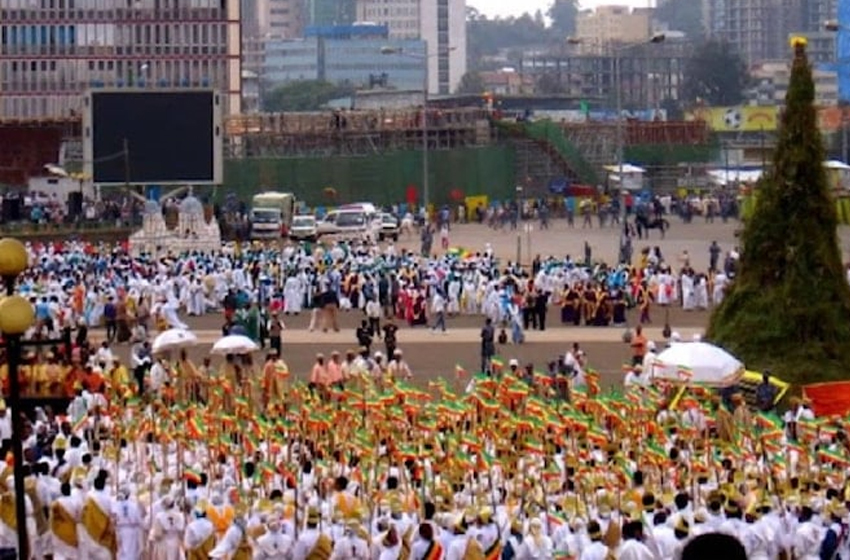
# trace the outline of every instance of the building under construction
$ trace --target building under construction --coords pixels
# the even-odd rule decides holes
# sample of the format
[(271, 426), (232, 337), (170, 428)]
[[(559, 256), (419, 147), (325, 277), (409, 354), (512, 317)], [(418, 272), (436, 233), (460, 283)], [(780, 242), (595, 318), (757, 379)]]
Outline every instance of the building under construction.
[[(476, 150), (492, 148), (512, 160), (507, 168), (504, 161), (470, 163), (471, 168), (497, 166), (510, 177), (500, 177), (503, 189), (513, 190), (513, 185), (521, 185), (531, 193), (545, 194), (553, 182), (594, 185), (606, 182), (602, 167), (616, 162), (620, 144), (627, 162), (646, 166), (656, 188), (677, 187), (677, 177), (682, 173), (680, 162), (690, 157), (704, 163), (708, 157), (704, 149), (712, 143), (704, 122), (624, 122), (619, 129), (616, 123), (604, 122), (565, 123), (497, 121), (491, 111), (483, 108), (430, 108), (424, 123), (421, 109), (243, 115), (225, 117), (225, 182), (229, 188), (236, 184), (245, 191), (276, 184), (321, 183), (321, 179), (309, 177), (314, 171), (284, 172), (304, 160), (314, 161), (322, 173), (339, 159), (364, 167), (363, 177), (355, 180), (347, 170), (334, 174), (334, 182), (351, 181), (355, 190), (357, 181), (370, 182), (368, 175), (383, 173), (382, 164), (366, 165), (369, 161), (389, 161), (396, 154), (404, 154), (404, 171), (395, 170), (395, 181), (412, 182), (420, 166), (416, 161), (425, 146), (435, 157), (462, 158), (464, 153), (474, 159)], [(11, 148), (0, 152), (0, 185), (25, 186), (29, 177), (44, 175), (44, 164), (59, 163), (76, 169), (82, 157), (79, 119), (54, 120), (0, 120), (0, 143)], [(468, 191), (489, 188), (494, 179), (488, 170), (487, 180), (469, 179)], [(446, 159), (446, 173), (452, 175), (459, 160)], [(264, 166), (265, 171), (245, 171), (256, 165)], [(444, 183), (452, 185), (451, 176)]]

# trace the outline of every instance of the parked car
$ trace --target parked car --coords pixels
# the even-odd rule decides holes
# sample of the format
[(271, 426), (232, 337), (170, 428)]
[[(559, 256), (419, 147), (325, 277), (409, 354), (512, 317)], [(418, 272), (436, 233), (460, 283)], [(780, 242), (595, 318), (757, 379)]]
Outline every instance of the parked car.
[(290, 239), (298, 241), (316, 241), (318, 233), (317, 221), (315, 215), (296, 215), (292, 220), (292, 224), (289, 231), (289, 235)]
[(379, 240), (382, 241), (390, 238), (392, 241), (397, 242), (399, 237), (400, 227), (399, 220), (391, 214), (387, 213), (382, 213), (380, 218), (381, 220), (381, 225), (379, 235)]
[(332, 235), (350, 239), (357, 238), (369, 238), (373, 239), (380, 234), (380, 222), (369, 213), (356, 209), (342, 209), (329, 212), (322, 221), (317, 224), (317, 236), (324, 236)]

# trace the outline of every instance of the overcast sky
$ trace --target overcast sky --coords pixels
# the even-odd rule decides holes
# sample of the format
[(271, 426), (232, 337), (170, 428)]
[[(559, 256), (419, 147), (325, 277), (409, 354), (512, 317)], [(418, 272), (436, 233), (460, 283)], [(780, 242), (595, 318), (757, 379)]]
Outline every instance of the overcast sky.
[[(467, 4), (476, 8), (481, 12), (490, 17), (500, 16), (505, 17), (513, 15), (518, 16), (525, 12), (534, 13), (538, 8), (545, 13), (552, 1), (553, 0), (527, 0), (520, 2), (516, 0), (467, 0)], [(599, 5), (608, 5), (612, 4), (642, 7), (649, 5), (648, 0), (580, 0), (580, 6), (583, 8), (593, 8)]]

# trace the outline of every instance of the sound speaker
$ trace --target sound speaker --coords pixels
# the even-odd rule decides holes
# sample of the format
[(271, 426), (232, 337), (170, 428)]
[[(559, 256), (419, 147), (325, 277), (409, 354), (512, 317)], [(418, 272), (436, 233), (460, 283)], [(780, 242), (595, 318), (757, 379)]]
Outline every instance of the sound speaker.
[(82, 215), (83, 207), (83, 196), (81, 192), (77, 191), (73, 191), (68, 194), (68, 215), (72, 218), (76, 218)]
[(4, 221), (9, 222), (20, 221), (22, 218), (22, 199), (16, 197), (14, 198), (4, 198), (2, 204), (2, 215)]

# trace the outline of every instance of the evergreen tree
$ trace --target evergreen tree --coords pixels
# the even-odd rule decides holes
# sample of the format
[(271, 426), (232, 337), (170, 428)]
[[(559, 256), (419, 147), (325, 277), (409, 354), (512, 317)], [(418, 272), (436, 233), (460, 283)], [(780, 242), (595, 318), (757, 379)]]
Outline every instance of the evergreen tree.
[(733, 352), (752, 369), (768, 368), (784, 379), (800, 384), (846, 378), (850, 373), (850, 290), (843, 270), (838, 243), (836, 206), (830, 192), (823, 165), (825, 153), (813, 103), (815, 89), (803, 39), (795, 37), (791, 76), (772, 166), (759, 184), (754, 212), (745, 225), (742, 236), (743, 247), (738, 273), (723, 303), (713, 312), (708, 332), (709, 338)]

